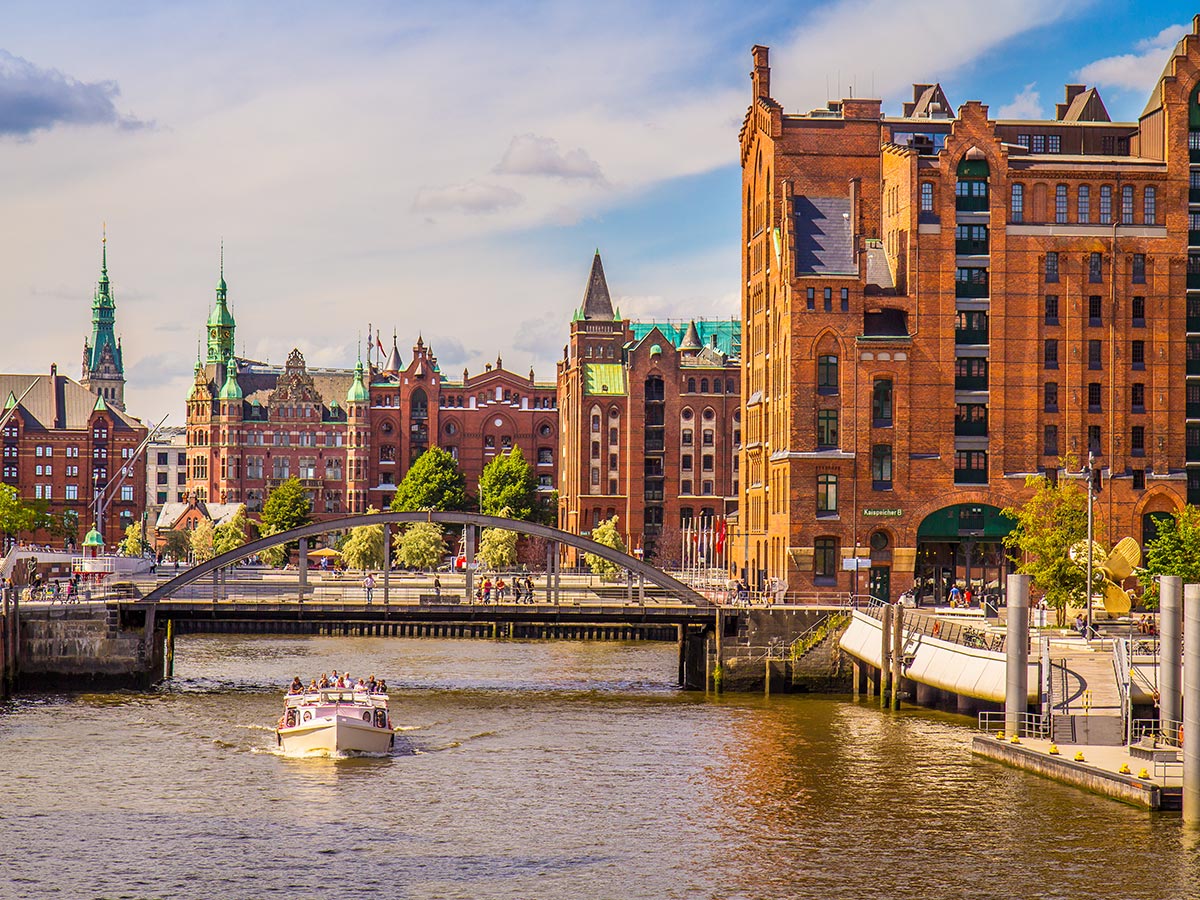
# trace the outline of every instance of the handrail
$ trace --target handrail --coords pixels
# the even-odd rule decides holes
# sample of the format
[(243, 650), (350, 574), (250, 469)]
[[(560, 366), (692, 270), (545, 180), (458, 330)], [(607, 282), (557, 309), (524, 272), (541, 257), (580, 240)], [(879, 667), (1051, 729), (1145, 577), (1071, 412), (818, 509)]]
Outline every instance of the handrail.
[(1178, 748), (1182, 748), (1182, 722), (1170, 719), (1161, 720), (1157, 718), (1138, 718), (1132, 720), (1131, 738), (1134, 743), (1148, 738), (1156, 745)]
[[(1018, 712), (1019, 736), (1028, 737), (1046, 738), (1050, 736), (1050, 718), (1039, 713)], [(1003, 711), (981, 711), (978, 715), (978, 729), (986, 733), (1005, 731), (1007, 713)]]
[[(938, 639), (970, 648), (986, 650), (999, 653), (1005, 652), (1006, 642), (1006, 635), (991, 633), (985, 629), (980, 629), (969, 623), (950, 621), (941, 617), (919, 613), (906, 609), (904, 624), (906, 633), (910, 636), (914, 634)], [(887, 604), (872, 598), (872, 602), (864, 607), (857, 607), (861, 612), (877, 619), (882, 619), (882, 607)]]

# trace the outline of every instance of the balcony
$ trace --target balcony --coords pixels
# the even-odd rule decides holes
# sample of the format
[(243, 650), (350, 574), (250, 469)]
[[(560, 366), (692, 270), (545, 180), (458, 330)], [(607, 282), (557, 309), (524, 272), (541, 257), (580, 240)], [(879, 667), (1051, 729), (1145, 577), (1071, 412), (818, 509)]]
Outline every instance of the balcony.
[(962, 469), (956, 468), (954, 471), (954, 480), (955, 484), (987, 484), (987, 471), (984, 469)]
[(989, 343), (988, 329), (970, 328), (966, 329), (956, 329), (955, 334), (955, 343), (961, 345), (985, 345)]
[(986, 375), (955, 375), (955, 390), (960, 391), (988, 391), (988, 376)]
[(988, 432), (988, 425), (986, 419), (982, 420), (963, 420), (955, 419), (954, 434), (957, 436), (987, 436)]

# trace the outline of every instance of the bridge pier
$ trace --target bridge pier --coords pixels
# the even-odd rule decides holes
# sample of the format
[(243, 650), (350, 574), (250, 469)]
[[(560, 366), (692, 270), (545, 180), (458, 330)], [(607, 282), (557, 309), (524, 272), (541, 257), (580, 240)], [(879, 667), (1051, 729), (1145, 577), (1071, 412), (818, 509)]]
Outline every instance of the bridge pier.
[(307, 592), (308, 542), (308, 538), (301, 538), (299, 542), (299, 600), (303, 601)]
[(383, 525), (383, 539), (384, 541), (383, 552), (384, 557), (382, 578), (383, 582), (383, 602), (385, 607), (389, 604), (390, 586), (391, 554), (391, 524), (385, 522)]
[(465, 602), (469, 603), (473, 601), (474, 595), (474, 575), (475, 539), (474, 526), (468, 522), (464, 527), (465, 585)]
[(891, 662), (892, 650), (892, 635), (893, 607), (888, 603), (882, 607), (881, 622), (881, 660), (879, 680), (880, 681), (879, 694), (881, 706), (886, 707), (890, 705), (890, 698), (893, 687), (891, 680), (892, 670)]

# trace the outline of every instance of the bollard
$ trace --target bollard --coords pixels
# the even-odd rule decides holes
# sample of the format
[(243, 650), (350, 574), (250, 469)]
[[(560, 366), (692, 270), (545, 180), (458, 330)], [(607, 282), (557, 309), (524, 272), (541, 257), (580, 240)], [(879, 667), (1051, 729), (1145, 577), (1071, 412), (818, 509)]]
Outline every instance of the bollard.
[(1182, 664), (1183, 585), (1181, 576), (1164, 576), (1160, 577), (1159, 590), (1160, 601), (1159, 650), (1160, 672), (1159, 676), (1160, 690), (1159, 715), (1161, 732), (1165, 733), (1169, 727), (1177, 727), (1182, 718), (1181, 692)]
[(1028, 617), (1030, 576), (1022, 574), (1009, 574), (1007, 578), (1006, 690), (1005, 695), (1005, 729), (1016, 735), (1020, 734), (1021, 725), (1028, 706), (1028, 665), (1029, 621)]
[(1189, 584), (1184, 587), (1184, 625), (1183, 632), (1184, 646), (1182, 719), (1183, 723), (1183, 777), (1182, 802), (1183, 820), (1185, 824), (1200, 826), (1200, 736), (1200, 585)]

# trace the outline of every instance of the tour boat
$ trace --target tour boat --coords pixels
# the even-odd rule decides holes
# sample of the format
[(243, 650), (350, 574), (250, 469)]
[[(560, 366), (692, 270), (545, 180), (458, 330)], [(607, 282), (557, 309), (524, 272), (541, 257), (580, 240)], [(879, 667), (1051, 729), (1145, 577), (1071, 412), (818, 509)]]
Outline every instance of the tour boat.
[(392, 748), (394, 737), (389, 714), (387, 694), (339, 688), (329, 688), (286, 695), (284, 712), (276, 729), (278, 745), (289, 755), (354, 752), (384, 754)]

